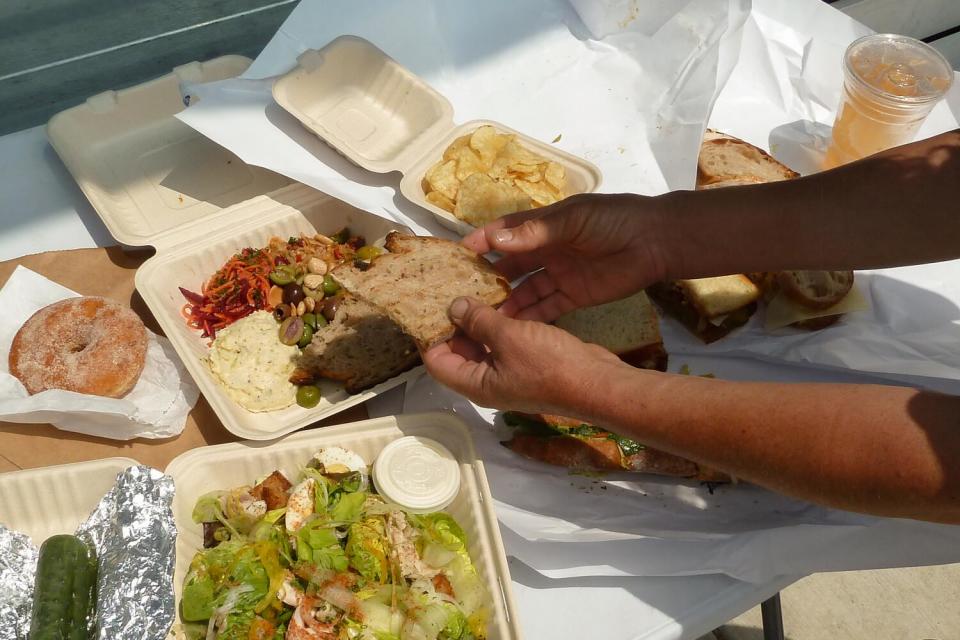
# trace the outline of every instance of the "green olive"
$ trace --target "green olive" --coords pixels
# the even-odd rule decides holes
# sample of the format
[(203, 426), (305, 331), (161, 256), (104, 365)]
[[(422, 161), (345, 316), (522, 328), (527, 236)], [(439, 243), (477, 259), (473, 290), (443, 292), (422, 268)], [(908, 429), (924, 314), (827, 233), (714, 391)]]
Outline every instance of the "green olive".
[(327, 326), (328, 322), (326, 318), (321, 314), (316, 314), (316, 320), (315, 331)]
[(311, 329), (316, 330), (317, 326), (317, 318), (316, 314), (312, 313), (306, 313), (301, 316), (306, 326), (310, 327)]
[(312, 327), (308, 324), (304, 323), (302, 335), (300, 339), (297, 344), (301, 349), (307, 347), (310, 343), (312, 339), (314, 331)]
[(298, 344), (302, 337), (304, 332), (304, 323), (301, 317), (289, 317), (281, 323), (279, 330), (279, 338), (280, 342), (286, 345), (291, 346)]
[(326, 297), (327, 296), (332, 296), (336, 294), (340, 289), (340, 285), (334, 280), (330, 274), (326, 274), (323, 280), (322, 289)]
[(313, 385), (305, 385), (300, 387), (297, 389), (296, 398), (297, 404), (305, 408), (312, 408), (317, 406), (321, 398), (321, 393), (319, 388)]
[(362, 260), (369, 261), (383, 253), (382, 249), (373, 245), (366, 245), (359, 248), (356, 253), (356, 256)]
[(269, 275), (270, 281), (279, 286), (285, 286), (295, 281), (296, 277), (294, 272), (286, 264), (271, 271)]

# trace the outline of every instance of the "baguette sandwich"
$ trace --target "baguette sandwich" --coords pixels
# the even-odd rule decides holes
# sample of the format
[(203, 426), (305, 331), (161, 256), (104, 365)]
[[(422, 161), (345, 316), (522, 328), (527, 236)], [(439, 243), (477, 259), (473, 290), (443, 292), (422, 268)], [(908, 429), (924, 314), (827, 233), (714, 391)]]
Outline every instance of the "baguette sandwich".
[(729, 476), (678, 456), (654, 449), (596, 426), (574, 419), (545, 414), (534, 415), (509, 412), (503, 415), (506, 424), (516, 429), (511, 439), (502, 443), (508, 449), (528, 458), (578, 471), (622, 472), (641, 473), (689, 478), (705, 482), (729, 482)]
[(756, 310), (761, 291), (751, 279), (741, 273), (727, 276), (681, 280), (652, 285), (647, 290), (651, 298), (658, 303), (665, 313), (677, 319), (704, 342), (709, 343), (716, 341), (747, 322)]

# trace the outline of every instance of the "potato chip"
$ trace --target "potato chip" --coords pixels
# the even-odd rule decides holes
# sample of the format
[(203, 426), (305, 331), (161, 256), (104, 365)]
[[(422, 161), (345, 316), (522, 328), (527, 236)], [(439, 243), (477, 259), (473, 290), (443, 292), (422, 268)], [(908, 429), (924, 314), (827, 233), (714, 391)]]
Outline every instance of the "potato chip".
[(510, 172), (525, 175), (541, 175), (541, 164), (532, 164), (513, 162), (508, 167)]
[(474, 173), (482, 173), (486, 172), (489, 166), (483, 164), (479, 156), (468, 146), (464, 146), (459, 148), (452, 154), (452, 160), (456, 162), (456, 178), (461, 182)]
[(455, 152), (460, 148), (469, 146), (471, 137), (469, 134), (457, 138), (448, 146), (443, 155), (443, 160), (445, 161), (453, 159)]
[(480, 226), (505, 215), (531, 208), (531, 201), (529, 197), (514, 186), (501, 182), (497, 182), (483, 173), (474, 173), (461, 184), (454, 211), (456, 216), (475, 226)]
[(553, 203), (565, 197), (566, 179), (564, 167), (541, 156), (523, 146), (516, 135), (499, 133), (491, 125), (480, 126), (470, 134), (458, 137), (445, 149), (442, 160), (434, 165), (426, 172), (422, 184), (427, 201), (474, 225), (479, 226), (507, 214)]
[(454, 213), (454, 209), (455, 207), (454, 202), (438, 191), (432, 191), (426, 194), (426, 200), (432, 204), (441, 208), (450, 213)]
[(565, 171), (563, 166), (554, 162), (548, 162), (544, 177), (547, 183), (554, 187), (561, 199), (564, 197), (565, 183)]
[(459, 185), (456, 175), (456, 170), (457, 164), (454, 160), (438, 162), (429, 169), (426, 174), (426, 180), (430, 185), (432, 191), (438, 191), (452, 201), (455, 201)]
[(513, 163), (535, 165), (545, 162), (545, 159), (528, 150), (515, 140), (510, 140), (504, 147), (499, 155), (511, 159)]
[(550, 186), (544, 182), (533, 183), (525, 180), (517, 180), (515, 183), (515, 187), (527, 194), (532, 200), (536, 206), (543, 206), (554, 203), (558, 200), (556, 193), (552, 190)]
[(510, 140), (509, 136), (498, 134), (492, 126), (487, 125), (479, 128), (474, 132), (470, 138), (470, 146), (479, 156), (486, 170), (491, 167), (497, 155)]

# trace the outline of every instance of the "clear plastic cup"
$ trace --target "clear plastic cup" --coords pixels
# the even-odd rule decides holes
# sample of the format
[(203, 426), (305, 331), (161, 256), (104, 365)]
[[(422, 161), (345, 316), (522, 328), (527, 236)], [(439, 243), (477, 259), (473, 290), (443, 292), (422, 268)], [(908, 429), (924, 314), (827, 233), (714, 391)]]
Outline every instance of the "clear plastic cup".
[(895, 34), (875, 34), (858, 39), (847, 48), (843, 61), (844, 79), (843, 94), (833, 129), (832, 141), (826, 155), (825, 168), (835, 167), (911, 141), (931, 110), (950, 88), (954, 75), (949, 63), (937, 50), (919, 40)]

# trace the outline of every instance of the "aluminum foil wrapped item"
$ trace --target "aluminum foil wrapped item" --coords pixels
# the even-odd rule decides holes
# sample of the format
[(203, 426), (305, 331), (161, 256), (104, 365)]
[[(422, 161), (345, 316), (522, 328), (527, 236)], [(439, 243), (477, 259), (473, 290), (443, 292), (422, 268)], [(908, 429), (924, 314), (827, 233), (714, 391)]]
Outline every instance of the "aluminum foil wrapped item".
[(119, 473), (115, 487), (108, 492), (88, 519), (77, 529), (77, 535), (91, 543), (96, 551), (99, 567), (96, 616), (96, 637), (102, 640), (161, 640), (166, 637), (175, 617), (173, 578), (175, 559), (176, 528), (171, 508), (174, 492), (173, 479), (147, 466), (136, 466)]
[(35, 573), (39, 553), (28, 536), (8, 529), (0, 525), (0, 640), (25, 640), (29, 631)]

